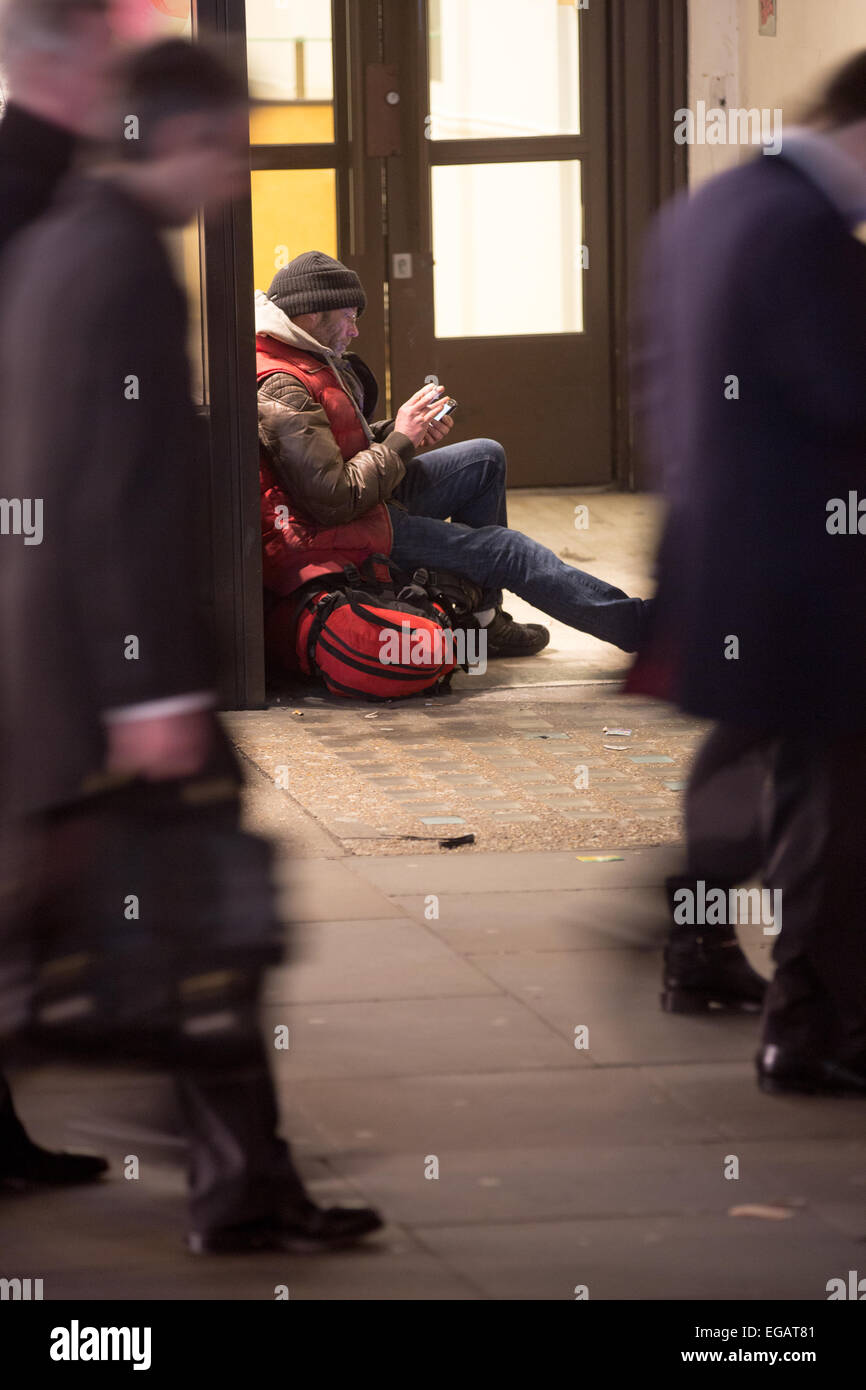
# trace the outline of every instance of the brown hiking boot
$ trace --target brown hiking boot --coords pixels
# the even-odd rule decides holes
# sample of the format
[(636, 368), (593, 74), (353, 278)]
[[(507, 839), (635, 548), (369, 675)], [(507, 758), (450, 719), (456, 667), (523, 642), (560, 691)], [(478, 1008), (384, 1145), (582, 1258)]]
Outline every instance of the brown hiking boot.
[(498, 608), (491, 623), (483, 630), (486, 640), (487, 659), (531, 656), (536, 654), (548, 645), (550, 638), (549, 630), (538, 624), (523, 624), (515, 622), (512, 616)]

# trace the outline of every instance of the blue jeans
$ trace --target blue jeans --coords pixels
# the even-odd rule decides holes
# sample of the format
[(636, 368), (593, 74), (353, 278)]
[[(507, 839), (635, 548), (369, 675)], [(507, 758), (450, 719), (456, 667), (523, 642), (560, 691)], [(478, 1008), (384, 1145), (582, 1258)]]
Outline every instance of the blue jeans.
[(508, 529), (506, 506), (506, 460), (503, 448), (493, 440), (479, 439), (441, 448), (414, 459), (393, 496), (403, 507), (388, 504), (394, 531), (393, 561), (401, 570), (411, 571), (419, 567), (440, 568), (466, 577), (483, 588), (483, 607), (499, 605), (504, 587), (550, 616), (629, 652), (637, 649), (642, 632), (646, 602), (563, 562), (549, 549), (521, 533)]

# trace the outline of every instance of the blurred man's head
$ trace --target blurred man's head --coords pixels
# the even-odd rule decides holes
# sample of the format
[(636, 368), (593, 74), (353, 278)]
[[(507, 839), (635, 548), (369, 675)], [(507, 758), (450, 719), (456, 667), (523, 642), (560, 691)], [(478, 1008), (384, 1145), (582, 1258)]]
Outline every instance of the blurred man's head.
[(811, 114), (812, 123), (820, 127), (839, 142), (866, 167), (866, 50), (862, 50), (831, 76)]
[(103, 134), (115, 56), (108, 0), (0, 0), (0, 68), (7, 97), (26, 109), (82, 136)]
[(295, 323), (320, 343), (341, 356), (352, 340), (359, 336), (357, 321), (366, 307), (366, 296), (359, 278), (349, 267), (319, 251), (310, 251), (299, 256), (277, 272), (268, 291), (268, 297)]
[(249, 154), (248, 95), (245, 81), (206, 47), (179, 39), (166, 41), (135, 51), (127, 61), (123, 75), (123, 152), (127, 160), (126, 175), (167, 225), (182, 225), (190, 220), (200, 206), (218, 206), (244, 191), (249, 182)]

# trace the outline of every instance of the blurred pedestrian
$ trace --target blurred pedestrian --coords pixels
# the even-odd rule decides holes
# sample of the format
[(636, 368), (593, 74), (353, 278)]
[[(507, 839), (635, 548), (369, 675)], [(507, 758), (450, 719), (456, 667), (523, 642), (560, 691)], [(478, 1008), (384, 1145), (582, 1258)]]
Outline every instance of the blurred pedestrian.
[[(0, 260), (14, 236), (47, 211), (60, 184), (104, 119), (115, 53), (108, 16), (108, 0), (8, 0), (0, 12), (0, 84), (5, 100), (0, 127)], [(0, 1074), (0, 1185), (63, 1185), (93, 1181), (108, 1169), (102, 1157), (48, 1151), (31, 1140), (16, 1113), (7, 1080)], [(0, 457), (0, 495), (10, 497)]]
[(331, 1249), (351, 1243), (382, 1225), (370, 1208), (319, 1209), (307, 1196), (285, 1143), (276, 1134), (278, 1108), (255, 1013), (262, 969), (280, 957), (261, 843), (240, 831), (238, 764), (215, 716), (213, 656), (199, 607), (196, 538), (207, 524), (195, 462), (195, 422), (186, 356), (186, 304), (170, 266), (163, 233), (189, 222), (199, 206), (217, 208), (248, 185), (248, 114), (245, 86), (204, 47), (174, 40), (138, 52), (128, 60), (118, 123), (120, 154), (66, 190), (56, 209), (10, 252), (3, 281), (0, 332), (0, 446), (14, 493), (44, 505), (44, 538), (32, 547), (9, 536), (0, 549), (0, 642), (8, 654), (0, 682), (0, 729), (11, 734), (4, 749), (4, 807), (19, 839), (19, 907), (0, 953), (7, 986), (0, 994), (0, 1026), (14, 1042), (107, 1063), (114, 1056), (169, 1066), (176, 1072), (190, 1148), (190, 1248), (197, 1252)]
[[(761, 867), (766, 885), (781, 892), (782, 919), (774, 950), (776, 970), (766, 996), (757, 1078), (765, 1091), (866, 1095), (866, 961), (861, 918), (866, 876), (866, 645), (862, 633), (866, 604), (865, 524), (856, 501), (866, 482), (866, 245), (854, 233), (866, 219), (866, 52), (859, 53), (831, 79), (808, 127), (785, 132), (781, 153), (763, 155), (712, 181), (662, 214), (649, 256), (645, 335), (638, 356), (650, 447), (663, 474), (669, 513), (659, 557), (659, 597), (628, 688), (664, 697), (717, 724), (695, 766), (687, 801), (690, 890), (703, 869), (726, 885)], [(729, 988), (734, 1004), (755, 996), (729, 923), (675, 926), (666, 959), (665, 990), (669, 1005), (704, 1007)], [(768, 777), (767, 814), (760, 806)]]

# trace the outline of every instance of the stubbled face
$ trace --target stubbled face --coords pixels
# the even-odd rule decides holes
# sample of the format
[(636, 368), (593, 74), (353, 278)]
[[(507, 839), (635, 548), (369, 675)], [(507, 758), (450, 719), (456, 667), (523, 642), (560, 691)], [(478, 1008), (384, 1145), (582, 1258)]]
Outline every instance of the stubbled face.
[(316, 316), (314, 335), (319, 342), (341, 356), (348, 348), (351, 342), (360, 335), (357, 326), (358, 310), (353, 308), (326, 311)]

